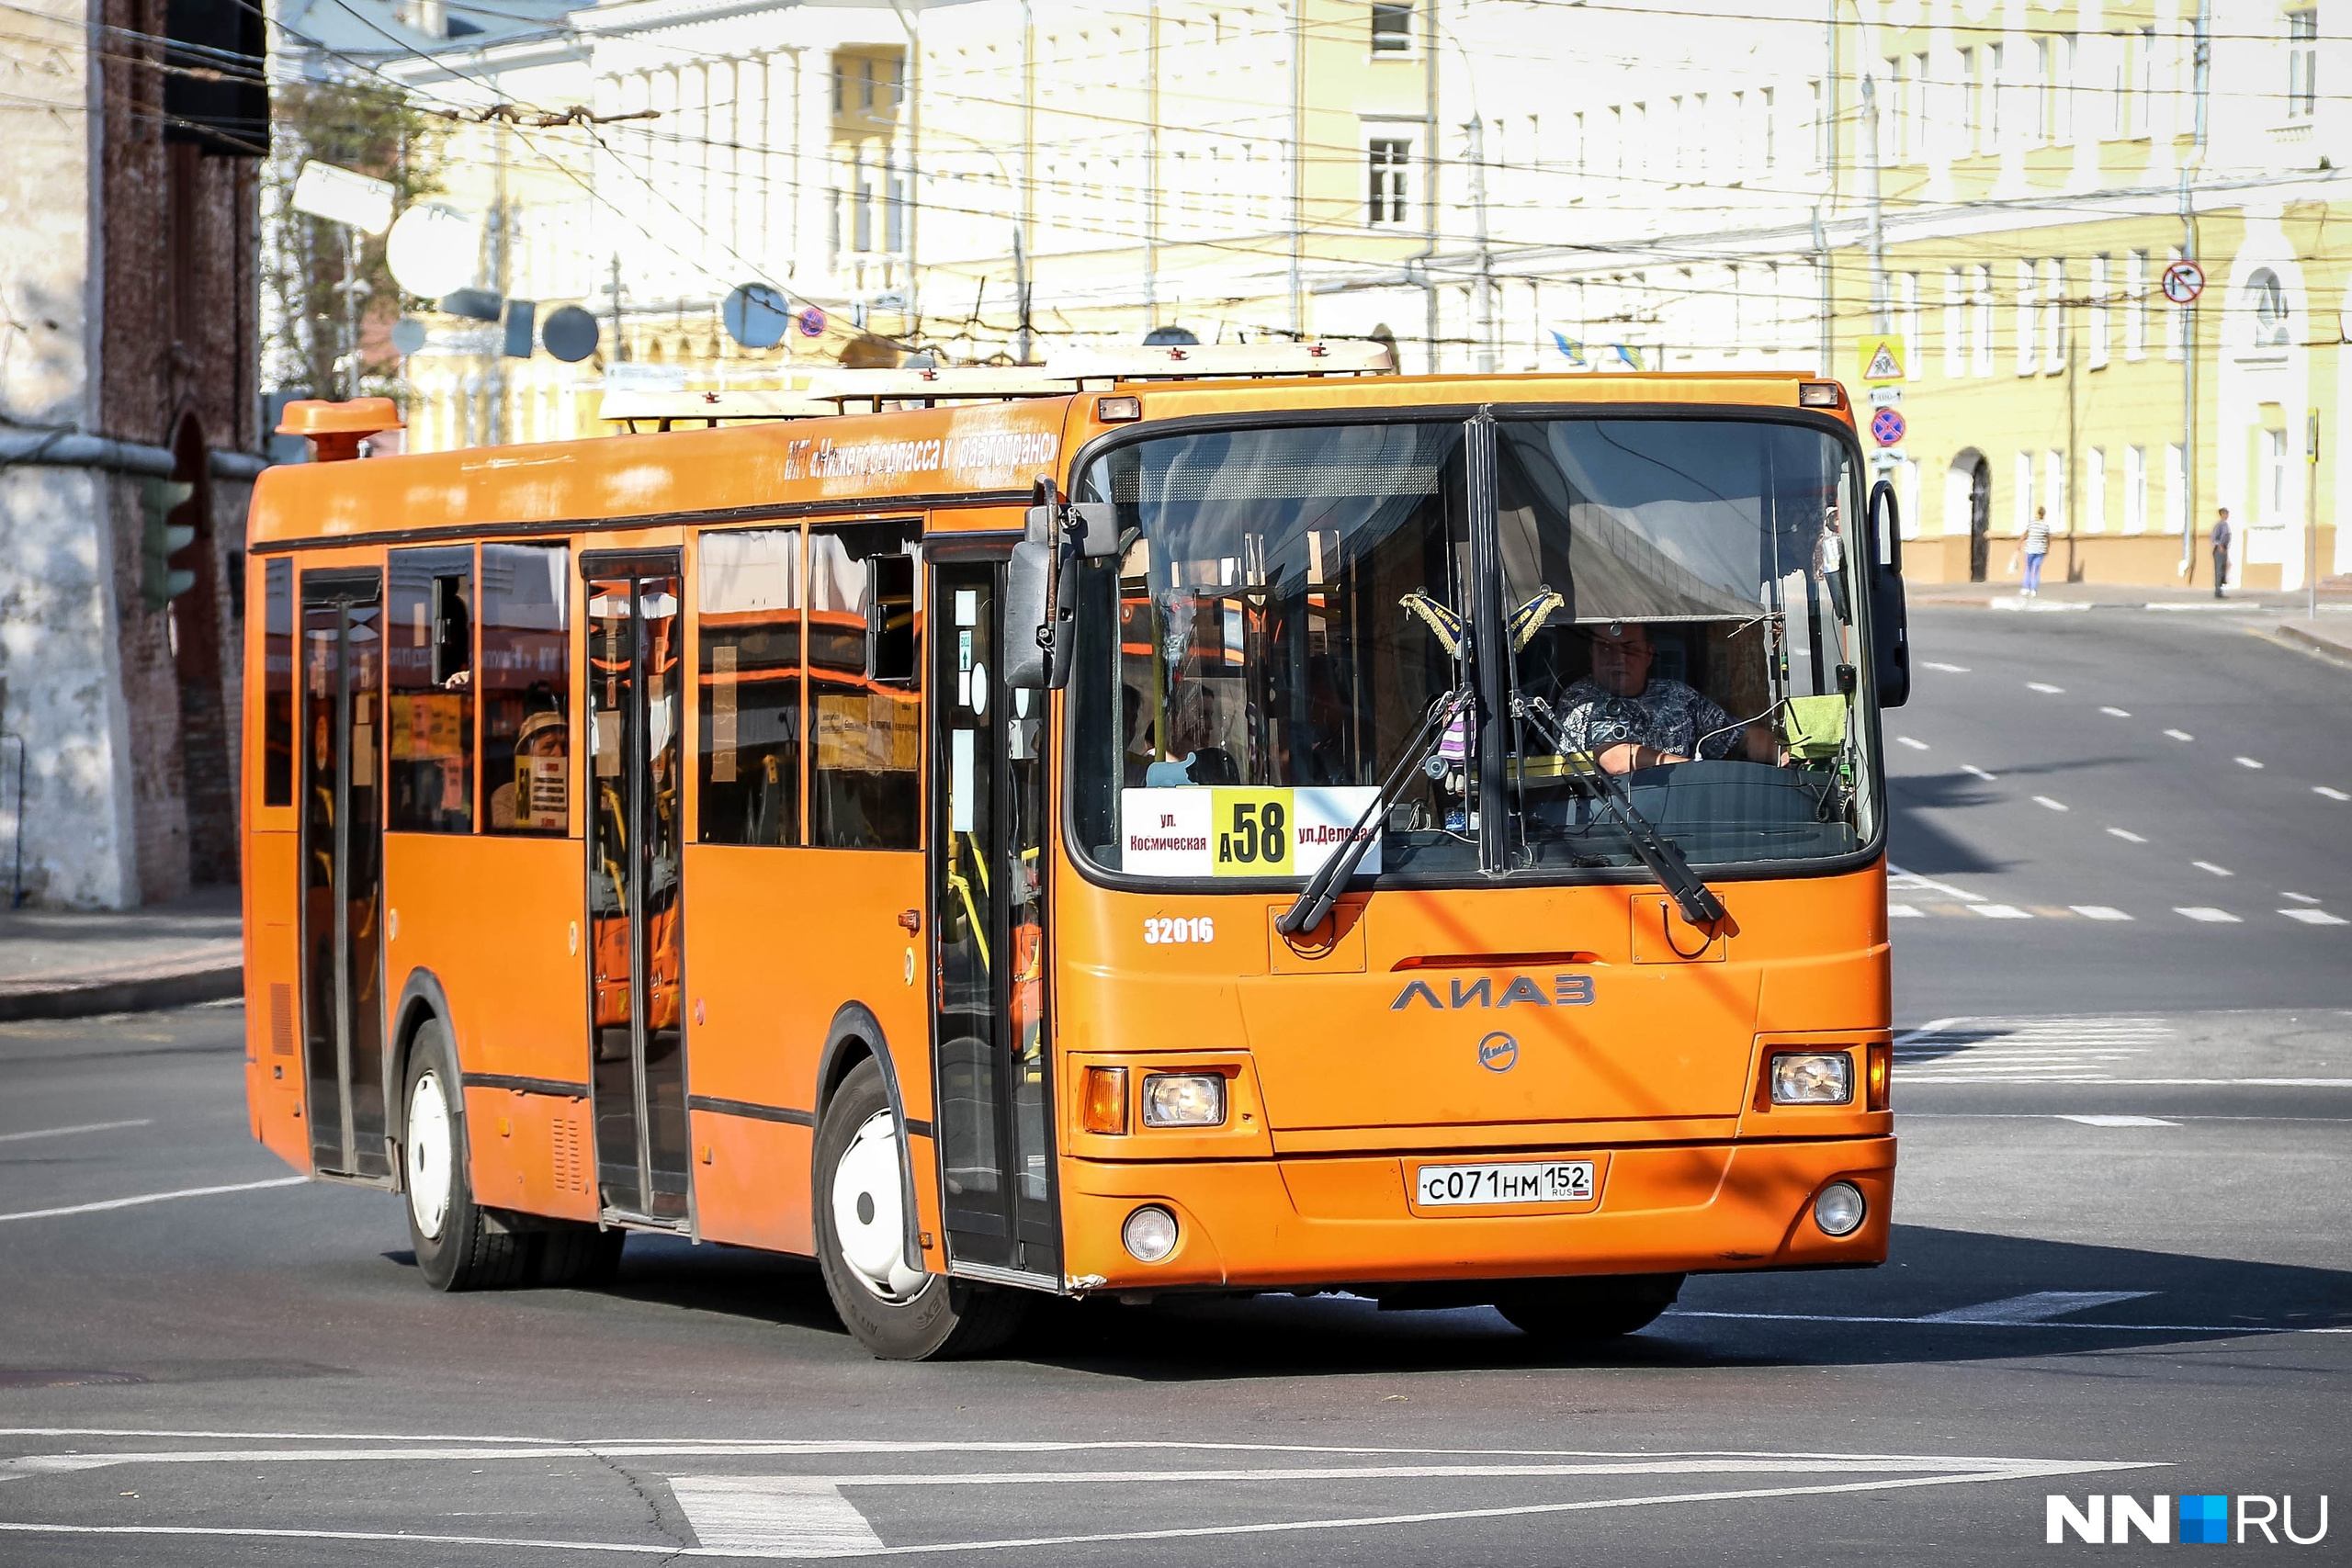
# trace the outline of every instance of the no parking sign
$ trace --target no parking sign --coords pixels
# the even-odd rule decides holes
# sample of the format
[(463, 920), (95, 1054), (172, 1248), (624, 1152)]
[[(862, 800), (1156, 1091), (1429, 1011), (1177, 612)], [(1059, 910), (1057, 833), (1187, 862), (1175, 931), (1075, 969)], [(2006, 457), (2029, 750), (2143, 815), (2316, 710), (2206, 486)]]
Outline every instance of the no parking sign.
[(1898, 408), (1885, 407), (1876, 411), (1871, 422), (1871, 431), (1875, 443), (1882, 447), (1894, 446), (1904, 439), (1907, 428), (1905, 420)]

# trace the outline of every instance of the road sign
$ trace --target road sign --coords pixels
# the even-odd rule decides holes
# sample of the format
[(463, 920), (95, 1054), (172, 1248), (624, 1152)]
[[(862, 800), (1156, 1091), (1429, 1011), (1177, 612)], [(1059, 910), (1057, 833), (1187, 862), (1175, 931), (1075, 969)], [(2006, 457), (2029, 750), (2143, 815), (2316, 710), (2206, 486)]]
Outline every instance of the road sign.
[(1861, 337), (1859, 346), (1860, 379), (1867, 383), (1898, 381), (1905, 378), (1905, 341), (1900, 334), (1882, 334)]
[(2161, 288), (2166, 299), (2177, 305), (2187, 305), (2195, 301), (2202, 292), (2206, 280), (2201, 269), (2196, 262), (2185, 259), (2172, 263), (2163, 274)]
[(1903, 397), (1902, 389), (1897, 386), (1872, 386), (1869, 390), (1869, 400), (1871, 406), (1878, 408), (1899, 406)]
[(1873, 439), (1881, 447), (1892, 447), (1904, 439), (1906, 432), (1906, 422), (1899, 410), (1890, 407), (1878, 409), (1871, 419), (1871, 429)]
[(797, 329), (803, 336), (813, 338), (822, 335), (827, 324), (826, 313), (819, 307), (811, 305), (805, 309), (795, 318)]

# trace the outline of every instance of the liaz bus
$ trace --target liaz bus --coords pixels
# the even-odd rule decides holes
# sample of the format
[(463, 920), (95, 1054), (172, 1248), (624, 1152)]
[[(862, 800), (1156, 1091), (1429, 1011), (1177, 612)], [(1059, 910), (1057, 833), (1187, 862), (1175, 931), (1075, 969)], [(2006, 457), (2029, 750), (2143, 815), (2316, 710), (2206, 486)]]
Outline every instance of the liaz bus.
[[(1398, 1309), (1490, 1303), (1528, 1333), (1567, 1339), (1628, 1333), (1658, 1316), (1692, 1272), (1871, 1266), (1885, 1258), (1894, 1190), (1881, 710), (1908, 685), (1897, 522), (1837, 383), (1782, 375), (1397, 377), (1373, 344), (1136, 351), (1024, 371), (847, 371), (795, 397), (677, 402), (605, 439), (277, 467), (260, 479), (251, 514), (243, 834), (251, 1124), (297, 1170), (401, 1195), (421, 1275), (444, 1291), (600, 1279), (634, 1231), (812, 1256), (850, 1332), (884, 1358), (972, 1354), (1000, 1344), (1039, 1295), (1345, 1291)], [(334, 458), (396, 423), (388, 403), (295, 404), (286, 425)]]

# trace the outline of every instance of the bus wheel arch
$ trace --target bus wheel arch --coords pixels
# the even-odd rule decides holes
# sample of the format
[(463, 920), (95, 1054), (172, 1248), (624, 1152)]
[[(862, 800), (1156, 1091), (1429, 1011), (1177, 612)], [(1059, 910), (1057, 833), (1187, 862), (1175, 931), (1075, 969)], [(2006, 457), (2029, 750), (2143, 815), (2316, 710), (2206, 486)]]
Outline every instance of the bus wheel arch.
[(879, 1021), (863, 1003), (845, 1002), (835, 1013), (820, 1058), (814, 1114), (817, 1137), (812, 1137), (811, 1202), (821, 1203), (831, 1175), (820, 1168), (819, 1146), (828, 1111), (861, 1062), (873, 1060), (881, 1079), (882, 1089), (899, 1131), (901, 1213), (904, 1218), (904, 1263), (918, 1271), (926, 1267), (922, 1257), (919, 1214), (912, 1165), (911, 1127), (894, 1062)]
[[(408, 1137), (405, 1089), (408, 1083), (410, 1060), (418, 1034), (430, 1023), (438, 1023), (447, 1040), (452, 1066), (461, 1073), (452, 1010), (442, 984), (433, 971), (420, 966), (410, 973), (392, 1011), (385, 1070), (386, 1130), (396, 1190), (406, 1190), (401, 1153)], [(462, 1100), (461, 1078), (457, 1088)]]

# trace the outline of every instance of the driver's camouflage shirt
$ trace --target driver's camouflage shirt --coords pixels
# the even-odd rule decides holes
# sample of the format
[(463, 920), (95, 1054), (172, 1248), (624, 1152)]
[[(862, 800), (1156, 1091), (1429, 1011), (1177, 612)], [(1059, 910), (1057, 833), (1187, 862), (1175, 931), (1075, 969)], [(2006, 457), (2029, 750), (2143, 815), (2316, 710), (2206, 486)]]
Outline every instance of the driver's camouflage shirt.
[(1724, 708), (1682, 681), (1654, 677), (1638, 696), (1622, 696), (1607, 692), (1588, 677), (1569, 686), (1561, 698), (1562, 728), (1569, 751), (1597, 752), (1605, 747), (1629, 742), (1679, 756), (1723, 759), (1741, 743), (1741, 728)]

